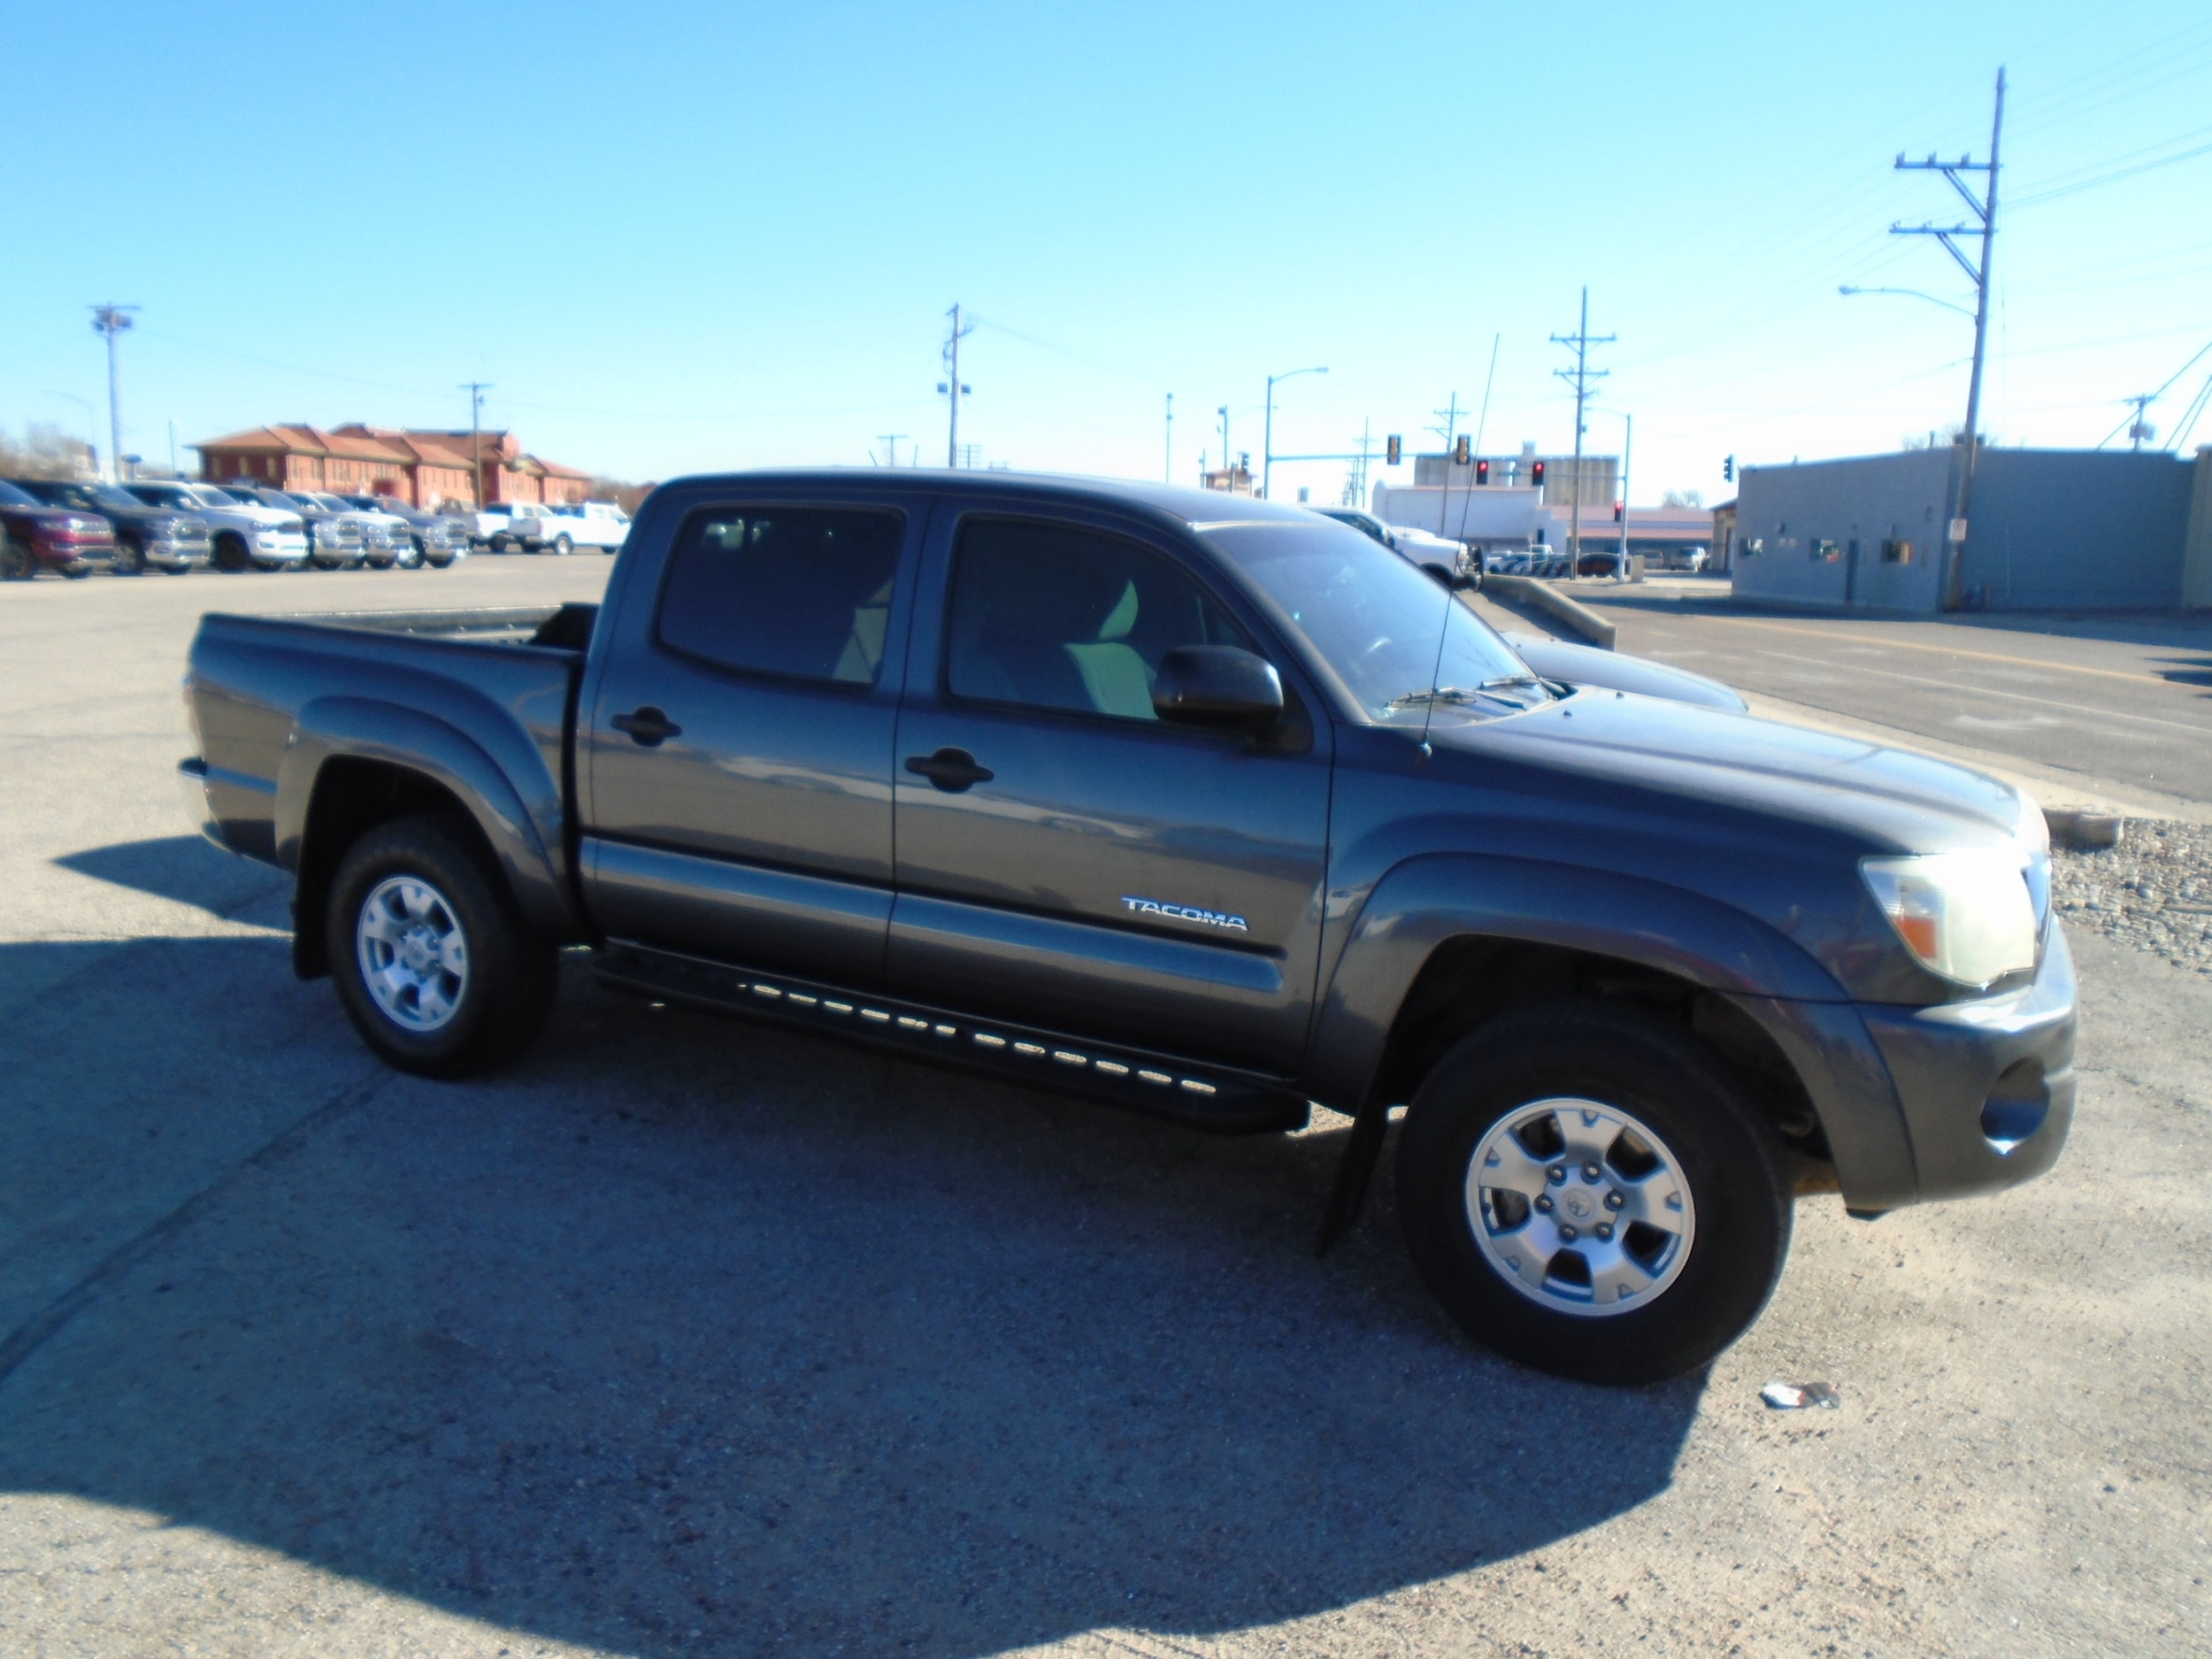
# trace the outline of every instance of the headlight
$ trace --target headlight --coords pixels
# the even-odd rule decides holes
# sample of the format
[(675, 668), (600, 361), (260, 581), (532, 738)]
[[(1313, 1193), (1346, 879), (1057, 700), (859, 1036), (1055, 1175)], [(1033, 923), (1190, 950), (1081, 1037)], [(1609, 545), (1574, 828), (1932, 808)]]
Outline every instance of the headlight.
[(1978, 987), (2035, 964), (2039, 918), (2016, 848), (1982, 851), (1862, 860), (1862, 874), (1871, 895), (1912, 955), (1935, 973), (1960, 984)]

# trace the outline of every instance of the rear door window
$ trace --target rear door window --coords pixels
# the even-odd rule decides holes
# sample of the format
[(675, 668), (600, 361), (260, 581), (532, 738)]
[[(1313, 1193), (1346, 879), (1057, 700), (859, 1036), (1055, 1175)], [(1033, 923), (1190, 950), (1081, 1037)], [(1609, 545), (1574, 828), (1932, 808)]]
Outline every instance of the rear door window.
[(704, 510), (691, 516), (680, 533), (664, 575), (655, 626), (662, 647), (690, 659), (726, 670), (858, 686), (873, 685), (879, 672), (903, 530), (902, 516), (887, 511), (763, 506)]

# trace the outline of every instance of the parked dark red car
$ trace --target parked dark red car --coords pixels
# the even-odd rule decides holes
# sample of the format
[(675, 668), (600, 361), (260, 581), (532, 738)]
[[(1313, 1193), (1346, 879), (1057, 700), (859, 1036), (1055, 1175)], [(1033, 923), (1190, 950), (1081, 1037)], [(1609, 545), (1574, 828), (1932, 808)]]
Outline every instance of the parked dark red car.
[(28, 580), (45, 568), (72, 578), (81, 577), (113, 563), (116, 549), (112, 526), (100, 514), (49, 507), (13, 484), (0, 481), (0, 532), (5, 535), (0, 545), (0, 580)]

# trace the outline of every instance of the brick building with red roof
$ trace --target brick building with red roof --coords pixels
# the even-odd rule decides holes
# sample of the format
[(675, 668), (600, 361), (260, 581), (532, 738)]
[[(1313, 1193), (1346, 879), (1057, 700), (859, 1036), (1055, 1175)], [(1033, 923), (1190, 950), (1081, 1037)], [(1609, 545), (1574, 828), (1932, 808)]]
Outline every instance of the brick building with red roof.
[(419, 509), (433, 510), (449, 503), (574, 503), (588, 497), (590, 474), (525, 452), (511, 433), (382, 428), (355, 422), (326, 430), (301, 422), (265, 426), (195, 443), (202, 457), (202, 476), (214, 483), (240, 478), (276, 488), (388, 495)]

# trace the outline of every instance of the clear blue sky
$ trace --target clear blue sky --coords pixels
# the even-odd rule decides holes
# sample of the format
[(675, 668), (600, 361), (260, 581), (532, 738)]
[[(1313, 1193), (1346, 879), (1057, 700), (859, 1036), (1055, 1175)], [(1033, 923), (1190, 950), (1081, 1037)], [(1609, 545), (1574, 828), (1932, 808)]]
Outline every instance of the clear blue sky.
[[(1240, 5), (426, 4), (85, 4), (13, 12), (1, 106), (12, 231), (0, 270), (0, 426), (105, 424), (104, 364), (84, 307), (107, 298), (144, 307), (125, 349), (126, 449), (164, 457), (172, 419), (183, 441), (273, 419), (465, 426), (465, 380), (493, 381), (487, 417), (550, 457), (640, 479), (718, 466), (866, 460), (887, 432), (942, 462), (939, 349), (949, 304), (972, 308), (963, 435), (1012, 465), (1159, 476), (1164, 394), (1174, 393), (1177, 476), (1220, 447), (1213, 411), (1231, 405), (1234, 448), (1259, 450), (1263, 376), (1317, 363), (1333, 372), (1279, 389), (1279, 450), (1343, 449), (1367, 419), (1424, 449), (1432, 408), (1480, 403), (1494, 334), (1502, 338), (1485, 447), (1570, 446), (1572, 407), (1552, 374), (1586, 281), (1607, 380), (1589, 440), (1609, 451), (1633, 413), (1637, 498), (1682, 487), (1722, 495), (1721, 457), (1758, 462), (1885, 449), (1962, 415), (1970, 326), (1918, 300), (1837, 296), (1840, 282), (1914, 287), (1964, 303), (1966, 288), (1939, 247), (1886, 227), (1959, 210), (1940, 176), (1892, 172), (1896, 152), (1985, 150), (1993, 72), (2011, 68), (2004, 189), (1985, 424), (2001, 442), (2093, 445), (2212, 336), (2212, 153), (2035, 202), (2035, 196), (2212, 142), (2212, 14), (2200, 0), (1580, 7)], [(1334, 495), (1340, 467), (1282, 469), (1276, 483)], [(2164, 430), (2212, 369), (2208, 357), (2152, 413)]]

